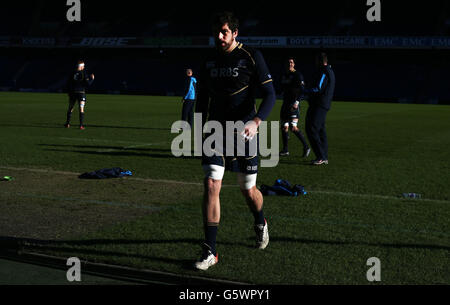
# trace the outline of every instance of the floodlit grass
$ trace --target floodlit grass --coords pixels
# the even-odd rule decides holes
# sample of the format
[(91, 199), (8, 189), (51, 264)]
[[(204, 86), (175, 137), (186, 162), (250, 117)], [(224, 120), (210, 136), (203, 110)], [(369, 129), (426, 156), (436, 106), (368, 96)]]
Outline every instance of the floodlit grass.
[[(218, 235), (219, 264), (204, 272), (192, 271), (192, 264), (199, 254), (203, 236), (200, 203), (202, 196), (202, 171), (199, 158), (190, 157), (176, 158), (170, 153), (171, 141), (177, 135), (170, 133), (171, 124), (180, 118), (181, 106), (178, 97), (99, 95), (88, 94), (86, 113), (86, 131), (77, 129), (78, 114), (74, 113), (70, 130), (63, 128), (68, 98), (62, 94), (0, 93), (0, 176), (14, 176), (15, 181), (0, 181), (0, 220), (3, 237), (22, 238), (23, 246), (36, 251), (122, 265), (261, 284), (368, 284), (366, 277), (368, 257), (377, 257), (381, 260), (382, 284), (450, 284), (450, 193), (449, 188), (450, 106), (334, 102), (327, 119), (330, 165), (322, 167), (312, 167), (303, 159), (300, 142), (292, 134), (289, 144), (291, 155), (282, 159), (276, 168), (259, 168), (258, 184), (272, 184), (277, 177), (304, 185), (309, 194), (300, 198), (266, 197), (264, 211), (268, 220), (271, 242), (266, 250), (258, 251), (252, 248), (254, 242), (253, 219), (237, 188), (235, 174), (226, 173), (221, 197), (222, 217)], [(78, 179), (76, 174), (97, 169), (116, 166), (133, 171), (133, 178), (88, 181)], [(400, 197), (403, 192), (422, 193), (422, 200), (405, 200)], [(280, 105), (279, 101), (268, 120), (278, 120)], [(307, 107), (306, 103), (301, 105), (303, 118)]]

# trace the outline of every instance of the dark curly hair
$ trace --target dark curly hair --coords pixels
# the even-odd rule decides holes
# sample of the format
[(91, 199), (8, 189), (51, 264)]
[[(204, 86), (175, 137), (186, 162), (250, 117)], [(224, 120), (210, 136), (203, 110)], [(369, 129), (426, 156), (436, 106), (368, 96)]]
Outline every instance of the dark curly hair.
[(227, 24), (231, 31), (234, 32), (238, 30), (239, 26), (239, 22), (238, 18), (234, 15), (234, 13), (227, 11), (223, 12), (215, 13), (211, 19), (211, 25), (213, 29), (215, 29), (224, 25)]

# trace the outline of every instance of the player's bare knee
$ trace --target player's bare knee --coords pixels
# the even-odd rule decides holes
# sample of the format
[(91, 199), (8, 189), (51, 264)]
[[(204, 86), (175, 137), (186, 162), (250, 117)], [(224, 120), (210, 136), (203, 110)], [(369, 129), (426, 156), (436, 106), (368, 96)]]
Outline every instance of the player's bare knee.
[(247, 198), (247, 199), (251, 199), (255, 197), (256, 191), (254, 190), (257, 190), (256, 186), (253, 187), (249, 189), (241, 189), (241, 194), (242, 192), (243, 196)]
[(299, 130), (297, 126), (291, 126), (291, 131), (294, 132), (298, 132)]
[(209, 195), (210, 194), (216, 194), (220, 192), (221, 184), (222, 184), (222, 180), (215, 180), (211, 178), (205, 178), (205, 187)]

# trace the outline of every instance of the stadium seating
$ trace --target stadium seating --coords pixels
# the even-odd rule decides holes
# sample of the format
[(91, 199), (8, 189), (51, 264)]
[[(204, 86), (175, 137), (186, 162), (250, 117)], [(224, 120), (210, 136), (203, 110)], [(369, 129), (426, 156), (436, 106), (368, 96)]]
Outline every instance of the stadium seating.
[[(196, 71), (207, 50), (201, 49), (126, 49), (4, 48), (0, 47), (0, 90), (30, 90), (58, 92), (63, 91), (66, 77), (77, 58), (86, 59), (88, 69), (97, 75), (90, 92), (172, 95), (180, 95), (183, 89), (184, 69), (190, 66)], [(185, 3), (180, 6), (173, 6), (168, 2), (153, 10), (146, 9), (141, 2), (130, 2), (126, 5), (115, 5), (100, 1), (83, 1), (83, 17), (89, 21), (78, 23), (68, 23), (65, 19), (66, 6), (64, 1), (36, 1), (29, 7), (18, 2), (6, 2), (0, 11), (0, 36), (23, 37), (127, 37), (163, 37), (209, 36), (208, 19), (210, 15)], [(377, 24), (369, 23), (365, 18), (365, 0), (356, 6), (354, 1), (331, 1), (325, 10), (322, 2), (304, 2), (294, 5), (288, 2), (273, 6), (248, 4), (234, 7), (241, 19), (240, 34), (250, 36), (342, 35), (387, 36), (406, 35), (441, 36), (450, 35), (449, 1), (429, 1), (428, 5), (416, 6), (410, 5), (407, 10), (391, 9), (388, 2), (383, 2), (383, 22)], [(337, 79), (336, 99), (355, 100), (429, 103), (429, 102), (450, 103), (450, 93), (441, 83), (450, 64), (446, 51), (342, 49), (329, 50)], [(275, 80), (279, 79), (282, 72), (282, 61), (288, 54), (298, 58), (298, 66), (309, 82), (312, 78), (313, 64), (313, 49), (262, 49), (267, 62)], [(208, 13), (218, 9), (212, 4), (206, 7)], [(398, 15), (402, 12), (408, 16)]]

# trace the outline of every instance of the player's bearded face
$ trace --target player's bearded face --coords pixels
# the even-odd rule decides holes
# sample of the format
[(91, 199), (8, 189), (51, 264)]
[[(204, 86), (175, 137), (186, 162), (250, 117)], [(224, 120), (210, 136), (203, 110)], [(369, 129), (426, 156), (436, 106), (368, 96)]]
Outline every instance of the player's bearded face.
[(215, 30), (215, 40), (216, 46), (224, 51), (230, 50), (233, 45), (234, 42), (237, 35), (237, 30), (234, 32), (232, 32), (227, 23), (221, 27)]
[(288, 64), (289, 68), (289, 70), (293, 70), (295, 68), (295, 64), (293, 60), (289, 60)]

